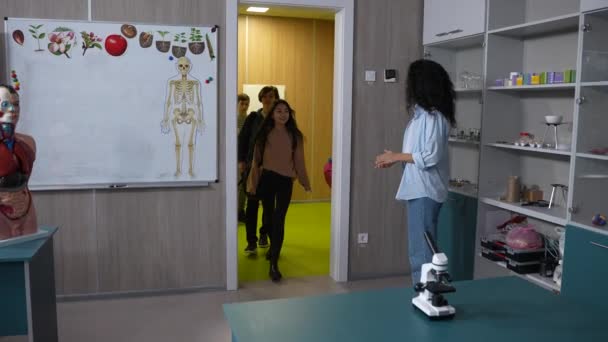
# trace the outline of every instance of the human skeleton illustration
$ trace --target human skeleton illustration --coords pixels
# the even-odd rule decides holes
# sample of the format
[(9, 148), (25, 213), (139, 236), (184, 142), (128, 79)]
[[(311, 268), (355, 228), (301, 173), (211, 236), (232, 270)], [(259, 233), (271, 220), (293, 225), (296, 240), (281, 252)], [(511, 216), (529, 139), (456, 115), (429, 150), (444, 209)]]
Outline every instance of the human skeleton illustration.
[(204, 127), (201, 96), (201, 86), (200, 82), (192, 77), (188, 77), (192, 67), (191, 61), (185, 57), (180, 57), (177, 61), (176, 65), (181, 77), (178, 79), (168, 81), (168, 90), (163, 119), (161, 123), (161, 132), (167, 135), (170, 131), (169, 122), (171, 123), (175, 137), (176, 168), (175, 177), (180, 176), (182, 172), (182, 142), (188, 133), (188, 174), (192, 177), (194, 176), (193, 167), (193, 163), (195, 147), (195, 133), (201, 134)]

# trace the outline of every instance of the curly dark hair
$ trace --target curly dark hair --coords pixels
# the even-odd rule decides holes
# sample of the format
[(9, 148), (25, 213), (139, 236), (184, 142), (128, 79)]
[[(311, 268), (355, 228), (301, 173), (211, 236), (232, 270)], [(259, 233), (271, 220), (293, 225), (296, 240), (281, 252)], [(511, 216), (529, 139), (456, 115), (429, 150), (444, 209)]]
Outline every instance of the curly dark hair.
[(259, 148), (262, 156), (270, 131), (275, 127), (274, 112), (278, 105), (285, 105), (287, 108), (290, 115), (288, 120), (285, 125), (288, 132), (292, 139), (292, 151), (296, 151), (295, 150), (299, 141), (303, 141), (303, 135), (297, 126), (295, 118), (295, 111), (292, 109), (287, 101), (281, 99), (275, 102), (267, 116), (265, 118), (259, 130), (255, 140), (255, 146)]
[(455, 96), (454, 87), (446, 70), (439, 64), (433, 61), (425, 59), (420, 59), (412, 63), (409, 67), (407, 79), (407, 86), (406, 97), (408, 109), (411, 109), (414, 105), (418, 105), (430, 113), (435, 110), (440, 112), (452, 126), (456, 126), (454, 100)]

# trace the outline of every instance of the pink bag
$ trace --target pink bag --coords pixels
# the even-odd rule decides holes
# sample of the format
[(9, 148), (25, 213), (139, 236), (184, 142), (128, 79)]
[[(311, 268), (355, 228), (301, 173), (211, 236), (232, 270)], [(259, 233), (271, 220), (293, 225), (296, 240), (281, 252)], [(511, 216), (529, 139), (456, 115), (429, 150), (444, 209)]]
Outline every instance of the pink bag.
[(543, 240), (540, 234), (534, 229), (532, 225), (525, 225), (516, 227), (509, 231), (507, 235), (506, 240), (507, 245), (514, 249), (532, 249), (541, 248), (543, 245)]

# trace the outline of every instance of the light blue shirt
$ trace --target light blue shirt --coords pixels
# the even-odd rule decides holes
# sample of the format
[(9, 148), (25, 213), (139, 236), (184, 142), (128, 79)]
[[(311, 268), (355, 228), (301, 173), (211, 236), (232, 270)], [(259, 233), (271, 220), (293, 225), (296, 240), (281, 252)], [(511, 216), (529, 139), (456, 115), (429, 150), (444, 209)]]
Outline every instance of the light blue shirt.
[(438, 111), (428, 112), (417, 104), (414, 108), (414, 113), (404, 133), (402, 153), (411, 153), (415, 163), (405, 163), (402, 177), (396, 197), (399, 200), (410, 200), (424, 197), (428, 197), (437, 202), (443, 203), (447, 198), (448, 192), (449, 173), (448, 144), (450, 124), (446, 118)]

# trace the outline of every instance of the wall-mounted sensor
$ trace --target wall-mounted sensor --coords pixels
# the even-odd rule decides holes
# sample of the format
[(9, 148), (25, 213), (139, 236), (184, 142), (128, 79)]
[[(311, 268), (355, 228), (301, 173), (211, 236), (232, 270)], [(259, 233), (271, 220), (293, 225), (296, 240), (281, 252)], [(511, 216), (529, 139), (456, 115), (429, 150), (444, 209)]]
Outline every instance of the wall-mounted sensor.
[(397, 70), (393, 69), (385, 69), (384, 72), (384, 82), (396, 82), (397, 78)]

